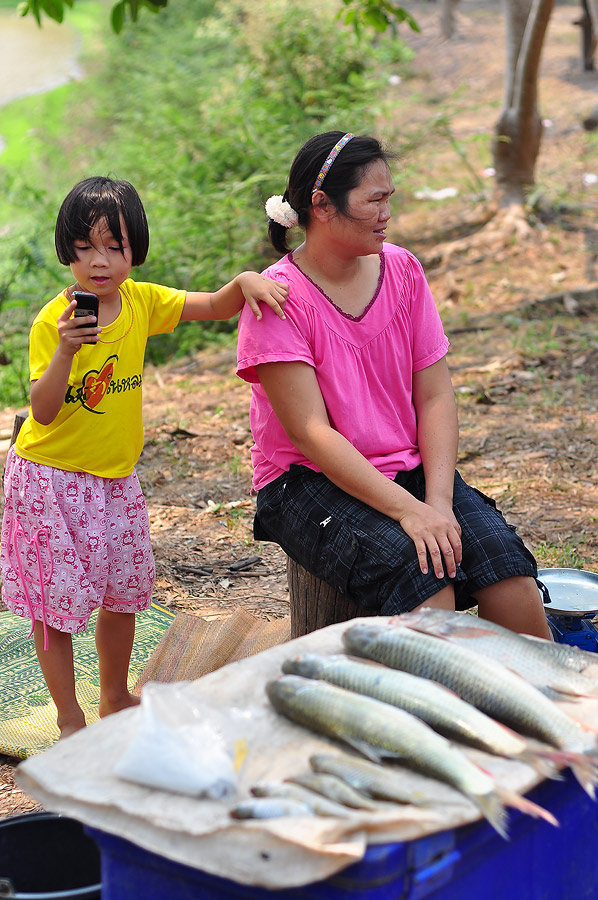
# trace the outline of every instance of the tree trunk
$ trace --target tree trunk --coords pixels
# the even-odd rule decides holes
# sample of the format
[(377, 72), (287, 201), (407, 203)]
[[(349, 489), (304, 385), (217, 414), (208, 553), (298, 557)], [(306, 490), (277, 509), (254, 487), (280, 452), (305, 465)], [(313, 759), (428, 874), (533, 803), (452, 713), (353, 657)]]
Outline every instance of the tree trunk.
[(378, 615), (376, 611), (362, 611), (346, 596), (312, 575), (290, 558), (287, 558), (287, 576), (290, 598), (291, 640), (326, 626), (361, 616)]
[[(590, 12), (589, 0), (581, 0), (581, 16), (574, 24), (579, 25), (581, 30), (581, 53), (582, 71), (590, 71), (594, 70), (594, 55), (596, 47), (595, 33)], [(594, 13), (598, 20), (598, 0), (593, 0), (596, 9)]]
[(13, 430), (11, 438), (11, 445), (15, 443), (21, 428), (28, 415), (28, 409), (24, 409), (17, 412), (14, 419), (13, 426)]
[(441, 8), (440, 17), (441, 31), (442, 35), (445, 39), (449, 39), (453, 37), (455, 30), (455, 8), (459, 0), (441, 0)]
[(542, 124), (537, 105), (537, 82), (542, 46), (555, 0), (505, 0), (507, 47), (507, 61), (504, 104), (495, 129), (496, 135), (493, 147), (494, 164), (501, 206), (523, 206), (527, 190), (534, 184), (535, 166), (541, 142)]

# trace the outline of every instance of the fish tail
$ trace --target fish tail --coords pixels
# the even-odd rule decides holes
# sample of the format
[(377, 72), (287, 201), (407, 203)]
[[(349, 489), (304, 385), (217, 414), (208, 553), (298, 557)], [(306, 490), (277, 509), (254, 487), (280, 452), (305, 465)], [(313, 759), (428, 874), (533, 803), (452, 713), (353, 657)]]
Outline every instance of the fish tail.
[(593, 799), (595, 799), (596, 785), (598, 781), (598, 761), (583, 754), (567, 753), (568, 763), (574, 775), (587, 794)]
[(484, 794), (467, 794), (470, 798), (480, 810), (486, 819), (505, 840), (509, 840), (507, 828), (507, 821), (508, 815), (503, 802), (498, 792), (494, 791)]
[(535, 818), (540, 818), (556, 827), (559, 827), (559, 822), (549, 811), (522, 795), (502, 787), (497, 786), (496, 791), (503, 803)]
[(555, 765), (570, 767), (575, 777), (586, 792), (594, 800), (598, 781), (598, 759), (592, 755), (563, 750), (555, 750), (538, 751), (539, 755), (548, 759)]

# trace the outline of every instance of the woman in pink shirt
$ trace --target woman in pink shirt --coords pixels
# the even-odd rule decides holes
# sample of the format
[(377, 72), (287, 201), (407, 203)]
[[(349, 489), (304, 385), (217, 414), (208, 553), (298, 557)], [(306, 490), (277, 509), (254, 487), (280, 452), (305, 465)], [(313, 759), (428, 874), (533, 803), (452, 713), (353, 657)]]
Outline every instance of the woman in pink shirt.
[[(420, 264), (408, 251), (385, 242), (393, 184), (386, 153), (375, 138), (330, 132), (312, 137), (300, 150), (292, 165), (285, 194), (267, 201), (270, 242), (284, 256), (264, 273), (290, 285), (284, 320), (265, 308), (260, 322), (244, 309), (239, 323), (238, 374), (252, 384), (251, 423), (255, 444), (252, 450), (255, 488), (258, 492), (255, 537), (279, 542), (288, 555), (313, 574), (347, 594), (359, 607), (385, 615), (405, 612), (422, 605), (452, 609), (479, 606), (480, 615), (518, 631), (550, 637), (536, 580), (537, 566), (532, 555), (490, 499), (466, 484), (456, 471), (458, 427), (454, 395), (446, 359), (449, 344)], [(287, 230), (298, 225), (305, 229), (305, 240), (292, 252), (287, 243)]]

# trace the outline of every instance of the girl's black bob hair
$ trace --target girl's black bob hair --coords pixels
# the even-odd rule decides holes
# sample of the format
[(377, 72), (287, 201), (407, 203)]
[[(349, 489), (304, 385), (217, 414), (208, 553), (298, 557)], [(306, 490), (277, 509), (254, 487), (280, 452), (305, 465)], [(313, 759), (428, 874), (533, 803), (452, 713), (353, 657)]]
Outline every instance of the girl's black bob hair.
[(55, 243), (58, 260), (65, 266), (77, 260), (74, 242), (78, 240), (88, 240), (92, 228), (104, 219), (123, 253), (123, 238), (121, 226), (121, 215), (124, 222), (129, 243), (132, 253), (132, 266), (139, 266), (145, 261), (149, 246), (149, 230), (144, 208), (136, 190), (129, 182), (102, 176), (96, 176), (81, 181), (71, 190), (61, 205), (55, 226)]
[[(355, 135), (342, 149), (327, 172), (321, 189), (334, 204), (339, 214), (347, 215), (349, 192), (359, 185), (365, 169), (368, 165), (378, 160), (388, 162), (394, 155), (385, 150), (375, 137)], [(316, 135), (309, 139), (298, 152), (291, 166), (286, 190), (283, 197), (298, 214), (298, 224), (303, 227), (308, 226), (312, 205), (312, 190), (321, 168), (331, 150), (343, 136), (345, 132), (332, 131)], [(269, 219), (268, 230), (270, 241), (275, 249), (282, 254), (288, 253), (290, 249), (287, 244), (287, 228)]]

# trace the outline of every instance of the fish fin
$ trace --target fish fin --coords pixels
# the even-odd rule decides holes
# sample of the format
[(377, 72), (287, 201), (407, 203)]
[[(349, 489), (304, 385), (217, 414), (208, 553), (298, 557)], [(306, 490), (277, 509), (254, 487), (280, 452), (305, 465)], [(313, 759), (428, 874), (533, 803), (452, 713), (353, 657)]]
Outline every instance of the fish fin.
[(595, 734), (598, 734), (598, 727), (594, 725), (588, 723), (577, 719), (574, 719), (577, 723), (584, 731)]
[(503, 803), (535, 818), (540, 818), (556, 827), (559, 827), (559, 822), (549, 811), (520, 794), (497, 785), (496, 791)]
[(385, 756), (395, 756), (397, 755), (383, 750), (370, 744), (366, 741), (351, 737), (345, 737), (342, 739), (361, 755), (373, 762), (381, 764)]
[(572, 703), (579, 703), (584, 695), (572, 694), (564, 690), (561, 690), (557, 687), (551, 686), (534, 684), (537, 690), (549, 699), (556, 701), (562, 701)]
[(494, 791), (486, 794), (467, 794), (473, 803), (478, 807), (486, 819), (505, 840), (509, 840), (507, 828), (507, 821), (508, 815), (501, 798), (497, 792)]
[(553, 753), (549, 750), (538, 752), (530, 748), (513, 758), (529, 765), (546, 778), (553, 780), (563, 780), (563, 775), (558, 771), (558, 767), (563, 766), (563, 761), (557, 758), (553, 758)]

